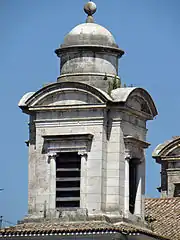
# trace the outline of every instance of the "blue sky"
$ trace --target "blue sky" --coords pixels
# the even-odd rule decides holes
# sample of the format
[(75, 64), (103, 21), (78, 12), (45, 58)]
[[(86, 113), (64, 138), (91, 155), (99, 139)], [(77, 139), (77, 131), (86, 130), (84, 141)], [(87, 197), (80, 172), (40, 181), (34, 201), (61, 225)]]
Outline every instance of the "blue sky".
[[(27, 168), (28, 150), (24, 142), (28, 139), (28, 118), (17, 106), (19, 100), (24, 93), (38, 90), (44, 83), (55, 82), (59, 72), (59, 62), (54, 51), (62, 42), (65, 35), (76, 25), (85, 21), (86, 17), (82, 9), (87, 0), (78, 1), (72, 0), (58, 0), (18, 0), (14, 1), (6, 0), (0, 0), (0, 77), (1, 85), (0, 90), (1, 112), (0, 131), (1, 135), (0, 142), (1, 155), (0, 160), (0, 187), (5, 189), (0, 195), (0, 213), (5, 219), (14, 223), (27, 213)], [(179, 101), (180, 79), (179, 75), (180, 67), (180, 13), (180, 0), (113, 0), (109, 1), (101, 0), (95, 0), (98, 10), (95, 16), (96, 22), (108, 28), (113, 34), (118, 44), (126, 53), (119, 62), (119, 75), (127, 85), (131, 84), (145, 88), (152, 96), (160, 113), (155, 120), (148, 123), (148, 139), (152, 146), (147, 151), (147, 172), (146, 195), (150, 197), (159, 197), (156, 189), (160, 182), (159, 167), (150, 156), (156, 145), (179, 134), (179, 120), (180, 116)]]

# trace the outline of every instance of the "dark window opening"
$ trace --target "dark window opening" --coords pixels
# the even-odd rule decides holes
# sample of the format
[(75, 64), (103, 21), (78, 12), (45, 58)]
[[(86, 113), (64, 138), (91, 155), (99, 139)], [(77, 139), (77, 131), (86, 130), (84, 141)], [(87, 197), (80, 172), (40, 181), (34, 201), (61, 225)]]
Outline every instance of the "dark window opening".
[(57, 195), (56, 196), (57, 198), (70, 197), (79, 197), (80, 195), (80, 191), (79, 190), (75, 190), (71, 192), (68, 190), (69, 191), (62, 189), (61, 191), (57, 191)]
[(56, 161), (56, 208), (65, 208), (80, 207), (80, 182), (81, 164), (81, 160), (80, 156), (76, 153), (70, 153), (66, 152), (68, 153), (61, 153), (57, 156)]
[(129, 163), (129, 211), (133, 214), (134, 214), (135, 206), (136, 195), (137, 189), (137, 163), (136, 159), (131, 159)]
[(74, 188), (79, 188), (80, 190), (80, 181), (70, 181), (72, 182), (68, 181), (60, 181), (56, 180), (56, 190), (58, 190), (58, 188), (67, 188), (68, 190), (69, 186), (70, 186)]
[(67, 201), (69, 202), (65, 201), (60, 201), (62, 202), (58, 201), (56, 203), (57, 208), (62, 208), (63, 205), (63, 208), (79, 208), (79, 201)]
[(180, 197), (180, 183), (176, 184), (175, 184), (174, 197)]
[(161, 192), (167, 191), (167, 185), (168, 187), (167, 178), (168, 180), (167, 176), (168, 162), (166, 162), (164, 161), (161, 166)]

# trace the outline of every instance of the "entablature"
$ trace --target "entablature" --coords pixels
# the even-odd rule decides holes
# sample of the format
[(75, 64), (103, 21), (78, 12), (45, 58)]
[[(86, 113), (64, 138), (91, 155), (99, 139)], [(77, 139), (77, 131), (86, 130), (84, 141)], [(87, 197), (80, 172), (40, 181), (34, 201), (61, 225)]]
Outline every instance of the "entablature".
[(132, 136), (125, 136), (124, 138), (125, 148), (126, 158), (133, 159), (140, 159), (142, 162), (144, 159), (144, 149), (148, 148), (150, 145), (150, 144)]
[(72, 134), (53, 135), (45, 135), (41, 136), (44, 138), (43, 151), (43, 153), (48, 153), (69, 152), (80, 152), (78, 151), (88, 152), (90, 151), (93, 137), (93, 134), (89, 133), (70, 133)]

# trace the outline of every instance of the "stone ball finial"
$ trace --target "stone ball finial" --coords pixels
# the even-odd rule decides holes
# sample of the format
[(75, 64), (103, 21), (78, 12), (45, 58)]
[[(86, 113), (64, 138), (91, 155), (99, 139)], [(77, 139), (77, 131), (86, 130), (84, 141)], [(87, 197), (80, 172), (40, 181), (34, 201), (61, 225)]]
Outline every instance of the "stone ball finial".
[(85, 13), (89, 14), (87, 15), (90, 16), (91, 16), (96, 12), (97, 8), (95, 3), (91, 1), (89, 1), (86, 5), (85, 3), (84, 9)]

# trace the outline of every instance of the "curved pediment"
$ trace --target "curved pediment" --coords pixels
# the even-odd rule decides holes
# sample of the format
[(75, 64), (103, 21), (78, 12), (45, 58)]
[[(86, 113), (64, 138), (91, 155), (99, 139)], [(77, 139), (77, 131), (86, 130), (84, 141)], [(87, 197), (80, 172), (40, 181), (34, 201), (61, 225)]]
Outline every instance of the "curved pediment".
[(130, 107), (138, 111), (141, 111), (145, 113), (151, 114), (150, 108), (149, 108), (148, 104), (142, 97), (135, 95), (136, 96), (132, 96), (128, 99), (127, 104)]
[(100, 90), (88, 85), (83, 83), (73, 82), (63, 82), (59, 83), (51, 84), (41, 89), (35, 93), (30, 95), (25, 95), (31, 97), (27, 98), (29, 97), (24, 98), (24, 96), (20, 101), (19, 105), (22, 109), (22, 107), (37, 107), (58, 106), (62, 106), (83, 105), (90, 105), (103, 104), (107, 102), (108, 100), (112, 100), (109, 96), (109, 95)]
[(19, 106), (23, 111), (27, 111), (31, 108), (37, 108), (48, 107), (62, 107), (69, 106), (98, 105), (107, 104), (109, 101), (110, 106), (114, 104), (124, 108), (125, 107), (134, 110), (137, 114), (141, 114), (147, 119), (153, 119), (157, 115), (157, 111), (154, 103), (151, 97), (148, 92), (141, 88), (119, 88), (112, 91), (111, 97), (103, 91), (99, 89), (84, 83), (76, 82), (64, 81), (66, 82), (60, 82), (47, 85), (49, 86), (44, 87), (35, 93), (26, 94), (19, 102)]
[(114, 101), (119, 102), (124, 102), (126, 106), (130, 108), (135, 110), (135, 111), (143, 113), (148, 114), (150, 118), (151, 118), (155, 117), (158, 113), (152, 98), (151, 97), (149, 93), (145, 90), (141, 88), (119, 88), (114, 90), (113, 90), (111, 95)]
[(179, 157), (180, 155), (180, 137), (175, 137), (177, 138), (174, 138), (170, 140), (165, 142), (166, 143), (160, 144), (158, 145), (153, 152), (152, 156), (155, 158), (160, 158), (158, 157), (162, 158), (175, 157)]
[(99, 104), (103, 103), (102, 100), (97, 97), (91, 93), (80, 89), (69, 88), (67, 89), (60, 89), (52, 91), (49, 92), (49, 93), (42, 96), (38, 99), (32, 103), (32, 106), (59, 106), (87, 104)]
[(167, 155), (168, 156), (180, 156), (180, 146), (176, 146), (175, 148), (170, 151)]

